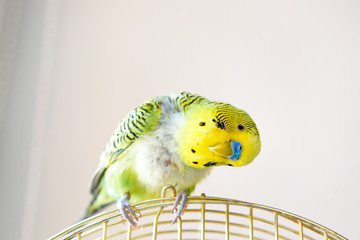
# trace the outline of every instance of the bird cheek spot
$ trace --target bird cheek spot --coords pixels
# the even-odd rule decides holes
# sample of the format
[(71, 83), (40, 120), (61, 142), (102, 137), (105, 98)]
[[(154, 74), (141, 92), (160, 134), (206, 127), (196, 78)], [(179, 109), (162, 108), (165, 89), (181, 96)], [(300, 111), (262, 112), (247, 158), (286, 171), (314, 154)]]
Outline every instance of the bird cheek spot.
[(202, 166), (209, 167), (214, 166), (218, 164), (215, 162), (209, 162), (205, 164)]

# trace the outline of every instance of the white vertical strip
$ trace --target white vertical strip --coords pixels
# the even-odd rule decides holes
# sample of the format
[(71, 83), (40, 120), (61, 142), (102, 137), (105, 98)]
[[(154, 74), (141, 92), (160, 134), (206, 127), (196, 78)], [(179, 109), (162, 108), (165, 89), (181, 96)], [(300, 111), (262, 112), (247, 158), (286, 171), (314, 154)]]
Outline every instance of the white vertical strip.
[(40, 191), (40, 185), (42, 176), (43, 162), (46, 139), (47, 122), (49, 94), (51, 81), (53, 78), (53, 67), (55, 55), (56, 42), (58, 27), (58, 0), (48, 0), (45, 4), (44, 24), (39, 68), (39, 77), (37, 85), (37, 90), (35, 104), (35, 109), (33, 129), (31, 145), (29, 172), (26, 190), (26, 199), (25, 204), (21, 240), (31, 240), (36, 239), (34, 232), (36, 221), (35, 221), (38, 210), (38, 202)]
[(2, 124), (4, 117), (5, 108), (6, 104), (8, 87), (8, 82), (10, 78), (10, 75), (13, 69), (14, 60), (15, 52), (20, 24), (22, 14), (23, 6), (23, 0), (9, 0), (7, 1), (0, 1), (0, 18), (2, 15), (2, 19), (0, 19), (0, 132), (2, 129)]

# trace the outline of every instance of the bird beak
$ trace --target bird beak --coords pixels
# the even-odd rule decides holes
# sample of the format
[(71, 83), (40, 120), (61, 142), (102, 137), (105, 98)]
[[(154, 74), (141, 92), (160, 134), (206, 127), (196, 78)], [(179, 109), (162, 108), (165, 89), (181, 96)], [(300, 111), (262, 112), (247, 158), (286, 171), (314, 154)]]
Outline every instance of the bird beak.
[(242, 149), (242, 145), (240, 142), (236, 141), (232, 141), (223, 143), (210, 147), (209, 146), (209, 150), (220, 156), (225, 157), (233, 161), (239, 160), (241, 155)]

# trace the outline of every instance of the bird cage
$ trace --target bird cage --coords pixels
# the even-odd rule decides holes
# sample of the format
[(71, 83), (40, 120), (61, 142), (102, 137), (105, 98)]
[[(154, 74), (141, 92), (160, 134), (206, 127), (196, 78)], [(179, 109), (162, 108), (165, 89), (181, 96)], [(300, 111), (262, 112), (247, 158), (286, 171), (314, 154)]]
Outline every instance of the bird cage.
[[(331, 230), (317, 223), (297, 215), (271, 207), (236, 200), (214, 197), (208, 197), (203, 194), (200, 196), (192, 196), (188, 197), (187, 207), (183, 214), (175, 224), (171, 224), (173, 220), (174, 215), (170, 209), (172, 208), (176, 194), (174, 186), (165, 186), (162, 192), (162, 198), (150, 200), (134, 204), (132, 206), (138, 214), (140, 231), (133, 229), (121, 216), (118, 210), (102, 213), (84, 220), (68, 228), (56, 235), (50, 238), (51, 240), (70, 239), (76, 240), (95, 239), (122, 239), (126, 240), (137, 239), (169, 240), (174, 239), (193, 240), (198, 239), (205, 240), (213, 240), (217, 239), (234, 240), (240, 239), (263, 240), (273, 239), (290, 240), (296, 239), (303, 240), (312, 240), (316, 239), (329, 240), (345, 240), (346, 238)], [(173, 195), (168, 197), (169, 193)]]

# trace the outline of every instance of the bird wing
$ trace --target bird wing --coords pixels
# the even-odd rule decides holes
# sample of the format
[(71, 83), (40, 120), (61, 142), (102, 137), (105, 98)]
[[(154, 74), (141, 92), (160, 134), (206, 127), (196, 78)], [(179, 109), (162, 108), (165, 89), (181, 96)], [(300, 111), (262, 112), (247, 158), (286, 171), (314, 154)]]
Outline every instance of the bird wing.
[(150, 101), (138, 107), (128, 114), (128, 115), (118, 126), (114, 132), (104, 151), (101, 156), (101, 161), (99, 166), (92, 180), (91, 189), (91, 193), (96, 195), (99, 190), (99, 186), (108, 166), (109, 166), (114, 162), (120, 159), (123, 153), (137, 140), (142, 136), (152, 130), (157, 125), (160, 114), (160, 105), (161, 105), (159, 101)]

